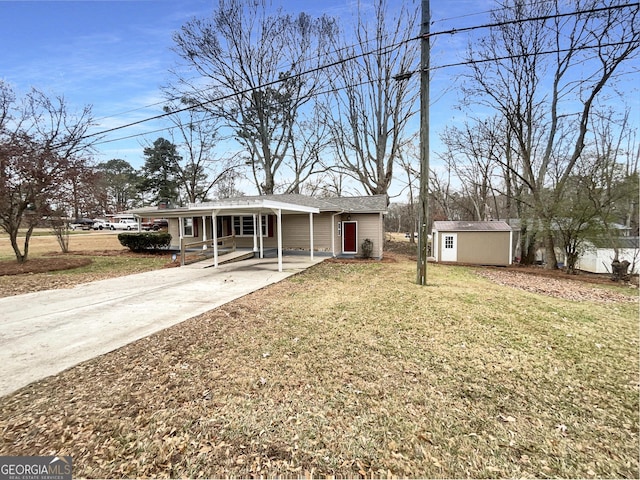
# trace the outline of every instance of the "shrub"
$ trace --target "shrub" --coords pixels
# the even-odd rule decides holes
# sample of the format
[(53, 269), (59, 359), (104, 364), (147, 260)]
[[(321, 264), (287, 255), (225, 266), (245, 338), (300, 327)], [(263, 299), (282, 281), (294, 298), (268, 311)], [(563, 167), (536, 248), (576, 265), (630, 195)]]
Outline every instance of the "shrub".
[(155, 233), (157, 232), (127, 233), (119, 233), (118, 238), (119, 242), (124, 246), (135, 252), (153, 249), (162, 249), (170, 247), (172, 237), (169, 233), (163, 232)]
[(372, 254), (373, 250), (373, 243), (370, 239), (366, 238), (363, 242), (361, 246), (362, 253), (362, 257), (365, 258), (370, 258)]

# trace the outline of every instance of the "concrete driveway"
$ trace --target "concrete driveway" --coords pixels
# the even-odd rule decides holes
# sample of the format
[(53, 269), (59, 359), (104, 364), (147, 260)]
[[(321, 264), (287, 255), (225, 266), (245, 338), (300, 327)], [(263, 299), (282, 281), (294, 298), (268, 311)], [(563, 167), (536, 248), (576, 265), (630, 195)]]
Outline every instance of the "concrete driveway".
[(202, 268), (197, 264), (184, 267), (158, 270), (80, 285), (70, 289), (44, 291), (0, 299), (0, 396), (8, 394), (32, 382), (60, 372), (70, 367), (198, 315), (299, 272), (324, 259), (315, 257), (313, 261), (307, 256), (284, 256), (283, 271), (278, 273), (277, 258), (251, 259), (214, 268)]

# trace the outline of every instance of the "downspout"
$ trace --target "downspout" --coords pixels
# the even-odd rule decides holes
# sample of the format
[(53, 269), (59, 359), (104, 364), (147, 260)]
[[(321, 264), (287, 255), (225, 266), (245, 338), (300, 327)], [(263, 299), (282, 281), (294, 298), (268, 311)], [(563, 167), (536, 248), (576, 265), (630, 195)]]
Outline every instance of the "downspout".
[(335, 259), (336, 255), (335, 246), (335, 227), (336, 223), (335, 221), (335, 217), (344, 213), (344, 209), (342, 211), (332, 214), (331, 233), (331, 237), (332, 255)]

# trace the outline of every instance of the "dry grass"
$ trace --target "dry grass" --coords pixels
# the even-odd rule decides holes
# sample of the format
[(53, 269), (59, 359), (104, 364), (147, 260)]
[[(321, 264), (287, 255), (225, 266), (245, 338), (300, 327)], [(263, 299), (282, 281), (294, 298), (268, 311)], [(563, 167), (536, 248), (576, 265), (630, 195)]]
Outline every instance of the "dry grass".
[(324, 263), (287, 280), (28, 387), (0, 400), (1, 455), (72, 454), (76, 476), (90, 477), (393, 477), (639, 477), (638, 303), (611, 304), (562, 300), (501, 286), (469, 269), (430, 265), (428, 287), (414, 285), (415, 263), (402, 260), (395, 263)]
[[(71, 252), (79, 251), (127, 250), (118, 242), (117, 235), (111, 232), (85, 232), (79, 233), (73, 232), (69, 237), (69, 245)], [(31, 237), (29, 247), (29, 257), (38, 257), (52, 253), (60, 253), (60, 248), (55, 237), (46, 231), (37, 231), (38, 235)], [(5, 234), (0, 236), (0, 260), (14, 260), (15, 257), (9, 241), (8, 236)], [(23, 239), (19, 237), (19, 244), (22, 249), (23, 246)]]

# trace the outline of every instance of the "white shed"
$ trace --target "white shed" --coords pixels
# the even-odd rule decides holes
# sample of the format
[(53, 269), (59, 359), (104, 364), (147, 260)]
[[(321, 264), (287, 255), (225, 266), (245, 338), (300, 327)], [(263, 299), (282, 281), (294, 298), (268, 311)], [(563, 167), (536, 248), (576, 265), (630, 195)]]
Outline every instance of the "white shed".
[[(584, 252), (577, 261), (576, 268), (587, 272), (604, 274), (611, 273), (611, 264), (615, 256), (614, 248), (599, 242), (595, 242), (589, 244)], [(621, 237), (614, 240), (619, 246), (619, 261), (627, 260), (635, 269), (630, 273), (634, 274), (638, 273), (638, 263), (640, 259), (639, 237)]]

